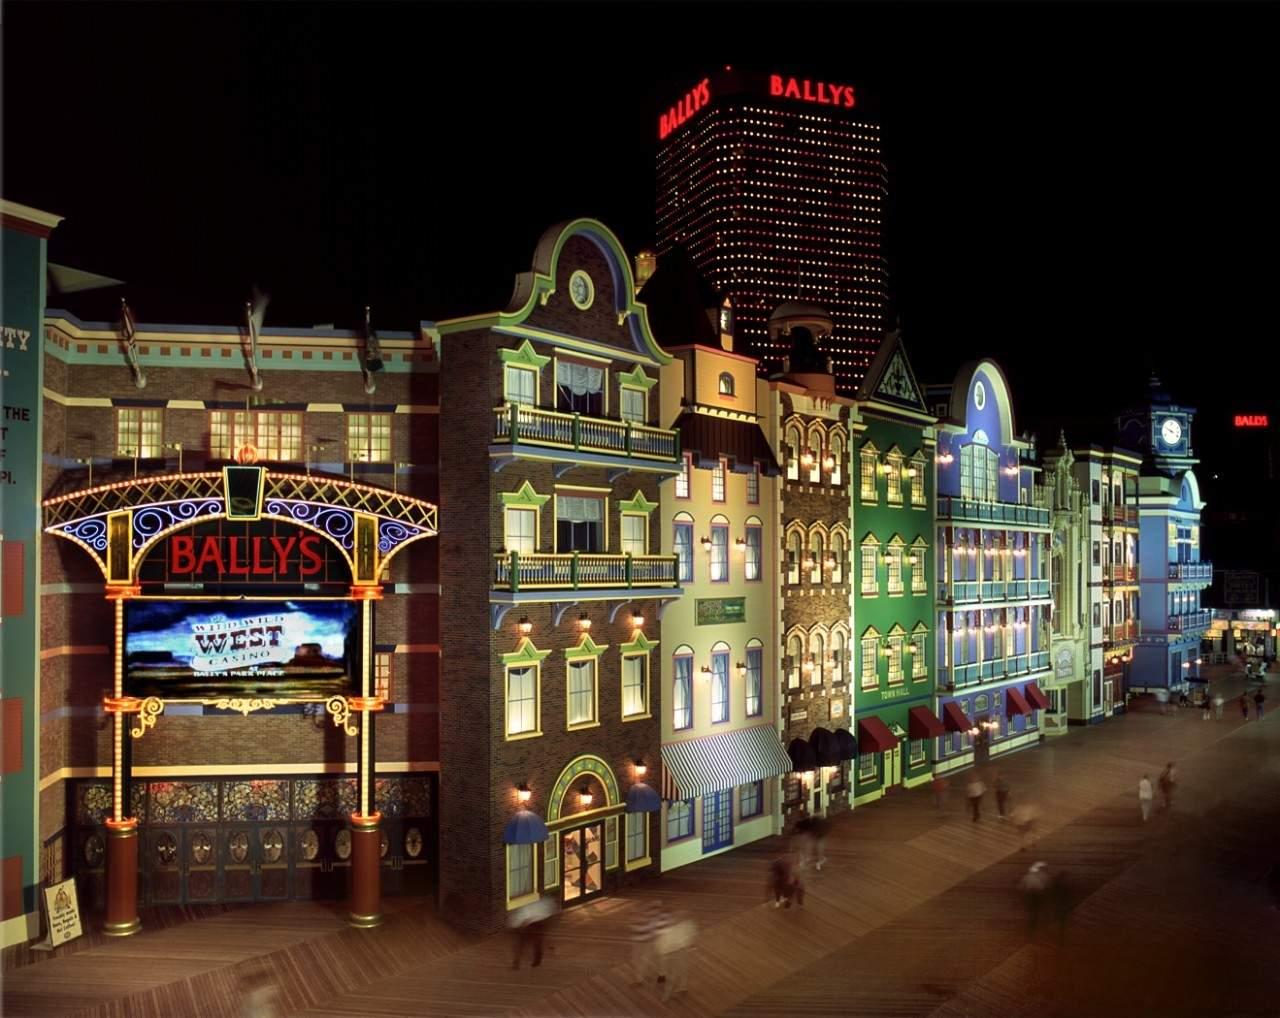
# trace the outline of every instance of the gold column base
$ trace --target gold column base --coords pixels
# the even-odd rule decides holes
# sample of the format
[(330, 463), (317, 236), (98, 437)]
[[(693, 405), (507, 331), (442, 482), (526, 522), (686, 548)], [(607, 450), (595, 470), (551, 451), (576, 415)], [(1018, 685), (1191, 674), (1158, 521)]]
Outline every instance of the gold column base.
[(125, 937), (136, 933), (141, 930), (141, 921), (136, 918), (126, 922), (104, 922), (102, 930), (104, 936), (117, 937)]
[(383, 921), (383, 917), (381, 913), (376, 913), (369, 915), (363, 915), (352, 912), (348, 916), (348, 922), (350, 926), (357, 928), (373, 928), (381, 925)]

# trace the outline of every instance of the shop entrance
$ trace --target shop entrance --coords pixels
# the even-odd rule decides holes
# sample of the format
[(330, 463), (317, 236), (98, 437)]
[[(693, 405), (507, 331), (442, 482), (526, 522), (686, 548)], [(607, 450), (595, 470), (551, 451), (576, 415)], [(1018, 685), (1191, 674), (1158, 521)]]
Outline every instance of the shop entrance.
[(884, 753), (885, 767), (885, 787), (887, 791), (895, 790), (901, 784), (902, 776), (901, 751), (902, 753), (901, 741), (890, 750)]
[(563, 890), (563, 900), (566, 905), (579, 903), (594, 897), (603, 891), (603, 823), (596, 823), (562, 833), (562, 856), (564, 869)]

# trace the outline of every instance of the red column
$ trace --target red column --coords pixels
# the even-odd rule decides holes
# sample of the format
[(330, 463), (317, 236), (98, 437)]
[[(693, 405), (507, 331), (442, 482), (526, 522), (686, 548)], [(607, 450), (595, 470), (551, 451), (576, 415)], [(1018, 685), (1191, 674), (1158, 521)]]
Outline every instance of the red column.
[(380, 826), (381, 814), (375, 811), (367, 815), (356, 813), (351, 814), (352, 851), (349, 923), (354, 926), (364, 928), (379, 926), (382, 921), (380, 902)]
[(134, 818), (106, 821), (107, 837), (106, 863), (107, 867), (106, 914), (103, 931), (107, 936), (126, 936), (138, 932), (141, 927), (137, 906), (138, 840), (138, 821)]

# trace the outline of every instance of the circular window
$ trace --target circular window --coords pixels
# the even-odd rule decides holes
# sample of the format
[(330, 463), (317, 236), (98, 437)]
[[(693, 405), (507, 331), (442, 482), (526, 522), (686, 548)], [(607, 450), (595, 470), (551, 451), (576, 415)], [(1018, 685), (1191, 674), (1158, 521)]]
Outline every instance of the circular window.
[(335, 853), (339, 859), (344, 860), (350, 859), (351, 851), (351, 835), (350, 831), (344, 828), (337, 832), (334, 843)]
[(974, 404), (976, 409), (980, 410), (984, 409), (986, 401), (986, 391), (984, 383), (981, 381), (975, 382), (974, 393)]
[(284, 840), (279, 830), (273, 829), (262, 833), (262, 849), (265, 860), (270, 863), (278, 862), (282, 856)]
[(423, 847), (423, 840), (420, 830), (416, 827), (410, 827), (406, 833), (405, 840), (405, 849), (406, 855), (410, 858), (416, 858), (421, 854)]
[(91, 867), (96, 867), (102, 864), (105, 852), (103, 838), (98, 834), (93, 834), (84, 842), (83, 853), (86, 863)]
[(571, 275), (569, 283), (569, 291), (572, 302), (579, 310), (584, 310), (590, 307), (594, 299), (594, 287), (590, 276), (582, 270), (576, 270)]
[(310, 861), (316, 859), (319, 853), (319, 838), (317, 832), (313, 829), (309, 829), (301, 834), (300, 842), (301, 854), (305, 860)]
[(212, 854), (212, 844), (207, 835), (202, 832), (197, 832), (191, 837), (190, 852), (193, 863), (202, 865), (208, 862)]

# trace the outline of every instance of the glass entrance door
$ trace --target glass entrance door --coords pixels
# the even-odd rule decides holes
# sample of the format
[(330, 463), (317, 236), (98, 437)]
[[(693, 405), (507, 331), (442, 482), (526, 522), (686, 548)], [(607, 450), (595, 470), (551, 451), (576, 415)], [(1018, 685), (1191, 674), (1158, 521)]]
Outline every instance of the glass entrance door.
[(566, 904), (579, 902), (599, 894), (603, 888), (603, 825), (598, 823), (566, 832), (562, 835), (562, 855), (564, 871), (563, 888), (563, 899)]
[(892, 790), (901, 784), (902, 777), (901, 766), (901, 758), (902, 746), (900, 741), (892, 750), (885, 752), (885, 790)]
[[(733, 844), (733, 789), (722, 789), (703, 796), (703, 852), (707, 853), (729, 846)], [(815, 814), (820, 806), (815, 798)], [(821, 795), (820, 789), (815, 789), (815, 796)]]

